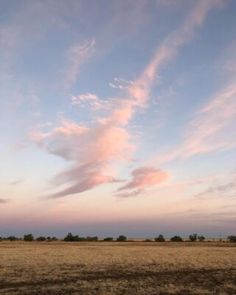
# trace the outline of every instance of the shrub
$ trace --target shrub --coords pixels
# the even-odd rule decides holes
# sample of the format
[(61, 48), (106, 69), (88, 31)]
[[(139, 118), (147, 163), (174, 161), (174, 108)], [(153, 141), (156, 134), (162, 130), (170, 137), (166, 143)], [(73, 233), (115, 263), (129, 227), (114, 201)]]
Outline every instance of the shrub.
[(46, 241), (46, 237), (40, 236), (41, 237), (37, 237), (36, 240), (37, 241)]
[(196, 233), (195, 233), (191, 235), (189, 235), (189, 240), (192, 242), (196, 242), (198, 237)]
[(88, 236), (88, 238), (87, 236), (85, 240), (88, 241), (98, 241), (98, 237), (97, 236), (93, 236), (93, 237)]
[(155, 242), (165, 242), (165, 239), (163, 235), (161, 234), (153, 240), (155, 240)]
[(33, 235), (31, 234), (27, 234), (25, 235), (24, 236), (24, 241), (33, 241), (34, 239)]
[(205, 237), (203, 236), (198, 236), (198, 238), (199, 242), (203, 242), (205, 239)]
[(152, 240), (150, 239), (145, 239), (144, 242), (152, 242)]
[(127, 241), (127, 237), (123, 235), (120, 235), (116, 240), (120, 242), (126, 242)]
[(77, 241), (79, 240), (79, 236), (77, 235), (73, 236), (72, 233), (68, 233), (66, 237), (65, 236), (64, 241), (72, 242)]
[(78, 241), (82, 241), (82, 242), (87, 240), (85, 239), (87, 238), (83, 237), (75, 236), (75, 240)]
[(15, 241), (18, 240), (17, 237), (13, 236), (9, 236), (8, 238), (7, 236), (7, 240), (11, 241)]
[(51, 241), (55, 241), (59, 240), (55, 237), (51, 237), (49, 236), (45, 239), (50, 242)]
[(106, 241), (113, 241), (113, 237), (107, 237), (102, 240)]
[(98, 237), (96, 236), (89, 236), (85, 238), (86, 237), (80, 237), (77, 235), (72, 235), (72, 233), (68, 233), (66, 237), (65, 236), (64, 241), (74, 242), (81, 241), (79, 242), (84, 241), (98, 241)]
[(179, 236), (175, 236), (171, 238), (170, 241), (175, 242), (181, 242), (184, 240)]
[(229, 242), (236, 243), (236, 236), (232, 235), (228, 236), (228, 238)]

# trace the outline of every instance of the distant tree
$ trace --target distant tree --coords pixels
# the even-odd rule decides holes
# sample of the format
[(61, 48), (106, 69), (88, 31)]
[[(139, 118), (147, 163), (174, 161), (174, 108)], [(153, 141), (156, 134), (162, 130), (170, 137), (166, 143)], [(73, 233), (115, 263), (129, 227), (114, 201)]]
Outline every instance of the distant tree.
[(205, 237), (203, 236), (198, 236), (199, 243), (200, 242), (201, 242), (205, 241)]
[(1, 238), (0, 236), (0, 243), (3, 239), (2, 236)]
[(84, 237), (74, 236), (74, 240), (77, 241), (83, 242), (87, 241), (87, 238)]
[(72, 235), (72, 233), (68, 233), (66, 237), (65, 236), (64, 241), (72, 242), (81, 241), (85, 241), (86, 239), (82, 237), (80, 237), (77, 235)]
[(170, 241), (175, 242), (181, 242), (184, 240), (179, 236), (175, 236), (171, 238)]
[(191, 235), (189, 235), (189, 240), (192, 242), (196, 242), (198, 237), (199, 236), (195, 233)]
[(71, 242), (76, 240), (77, 236), (73, 236), (72, 233), (68, 233), (66, 237), (65, 236), (64, 241), (66, 241)]
[(14, 236), (11, 236), (7, 237), (7, 240), (11, 241), (15, 241), (19, 239), (18, 238)]
[(33, 235), (31, 234), (27, 234), (25, 235), (24, 236), (24, 241), (33, 241), (34, 239)]
[(235, 235), (232, 235), (228, 236), (228, 238), (229, 242), (236, 243), (236, 236)]
[(91, 236), (93, 237), (88, 236), (88, 238), (87, 236), (85, 240), (88, 241), (98, 241), (98, 237), (96, 236)]
[(161, 233), (158, 237), (154, 238), (155, 242), (165, 242), (165, 239), (163, 235)]
[(127, 237), (123, 235), (120, 235), (116, 240), (120, 242), (126, 242), (127, 241)]
[(113, 241), (113, 237), (107, 237), (102, 240), (104, 241)]
[(64, 241), (73, 241), (73, 237), (72, 233), (68, 233), (66, 237), (65, 236)]
[(152, 242), (154, 240), (149, 239), (145, 239), (144, 242)]
[(37, 236), (36, 241), (46, 241), (46, 237), (42, 236), (38, 237)]

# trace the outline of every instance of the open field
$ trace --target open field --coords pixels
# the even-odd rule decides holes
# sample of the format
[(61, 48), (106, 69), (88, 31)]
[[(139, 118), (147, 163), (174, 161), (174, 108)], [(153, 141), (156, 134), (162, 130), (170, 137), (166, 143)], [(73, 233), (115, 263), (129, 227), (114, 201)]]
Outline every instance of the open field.
[(168, 243), (129, 242), (125, 243), (111, 242), (83, 242), (77, 243), (51, 242), (0, 242), (0, 294), (6, 295), (15, 294), (47, 294), (55, 295), (66, 294), (84, 294), (88, 295), (99, 294), (111, 295), (115, 294), (140, 294), (144, 295), (165, 294), (236, 294), (236, 248), (233, 244), (223, 243)]

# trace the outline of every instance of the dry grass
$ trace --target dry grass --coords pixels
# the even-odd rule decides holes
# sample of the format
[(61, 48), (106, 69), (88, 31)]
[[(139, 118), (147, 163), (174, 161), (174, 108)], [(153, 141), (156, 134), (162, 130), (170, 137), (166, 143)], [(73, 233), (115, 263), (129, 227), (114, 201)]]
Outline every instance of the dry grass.
[(124, 243), (107, 243), (103, 242), (91, 243), (82, 242), (78, 243), (48, 242), (0, 242), (0, 293), (5, 295), (14, 294), (47, 294), (83, 294), (90, 295), (97, 294), (111, 295), (122, 294), (146, 294), (150, 295), (159, 294), (236, 294), (236, 247), (232, 247), (228, 244), (204, 243), (146, 243), (142, 242)]

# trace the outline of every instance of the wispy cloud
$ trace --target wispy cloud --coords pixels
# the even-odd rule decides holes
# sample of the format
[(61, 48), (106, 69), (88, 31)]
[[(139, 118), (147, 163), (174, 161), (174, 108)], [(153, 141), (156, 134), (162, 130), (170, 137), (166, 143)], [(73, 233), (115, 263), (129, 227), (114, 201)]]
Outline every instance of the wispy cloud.
[(72, 104), (80, 104), (81, 102), (92, 101), (96, 101), (98, 100), (98, 96), (96, 94), (90, 93), (84, 93), (86, 94), (82, 94), (78, 96), (72, 96), (71, 98)]
[[(196, 155), (210, 153), (230, 149), (236, 147), (234, 127), (236, 123), (236, 87), (234, 81), (217, 93), (209, 100), (207, 104), (203, 105), (199, 111), (194, 114), (193, 118), (188, 124), (184, 135), (183, 142), (179, 145), (175, 146), (169, 151), (163, 154), (161, 154), (157, 157), (157, 161), (159, 164), (181, 159), (186, 159)], [(151, 162), (153, 162), (152, 158)]]
[[(129, 95), (133, 98), (134, 105), (143, 106), (148, 102), (151, 90), (154, 83), (155, 83), (161, 69), (178, 54), (179, 49), (193, 38), (194, 33), (197, 28), (201, 27), (206, 17), (209, 10), (215, 6), (219, 5), (219, 1), (201, 1), (196, 4), (194, 8), (185, 20), (181, 26), (169, 35), (167, 37), (161, 44), (157, 49), (155, 54), (148, 65), (138, 79), (131, 84), (128, 88)], [(150, 186), (152, 185), (151, 181), (158, 180), (158, 170), (154, 173), (155, 170), (153, 167), (149, 172), (141, 167), (133, 171), (132, 174), (133, 179), (128, 184), (121, 189), (127, 188), (136, 188), (135, 184), (145, 184), (145, 182)], [(167, 174), (163, 173), (163, 180), (167, 178)], [(133, 194), (137, 195), (137, 190), (135, 190)], [(150, 179), (150, 183), (148, 183), (147, 179)], [(154, 169), (153, 173), (150, 171)]]
[(202, 200), (206, 199), (208, 200), (211, 198), (235, 198), (236, 190), (236, 178), (234, 174), (234, 178), (229, 181), (222, 183), (216, 182), (218, 183), (213, 184), (203, 191), (193, 196), (197, 199)]
[(185, 20), (181, 26), (166, 37), (159, 47), (158, 47), (154, 56), (145, 70), (137, 81), (129, 88), (129, 92), (132, 97), (139, 103), (145, 103), (149, 97), (151, 88), (155, 80), (158, 75), (160, 70), (170, 61), (176, 56), (180, 48), (192, 39), (194, 35), (195, 30), (201, 27), (210, 9), (214, 7), (219, 5), (220, 1), (214, 0), (209, 0), (205, 1), (199, 1), (196, 3), (194, 8)]
[[(61, 157), (73, 163), (71, 168), (58, 175), (54, 180), (59, 184), (65, 185), (68, 187), (50, 195), (53, 197), (62, 197), (71, 194), (75, 194), (88, 190), (101, 184), (120, 181), (113, 169), (116, 164), (120, 162), (130, 160), (135, 149), (135, 144), (131, 144), (131, 136), (129, 132), (129, 124), (138, 109), (144, 107), (147, 103), (149, 99), (151, 89), (160, 70), (172, 59), (177, 55), (179, 49), (191, 39), (195, 30), (201, 26), (209, 9), (215, 6), (219, 1), (199, 1), (184, 22), (180, 28), (176, 30), (167, 37), (158, 48), (153, 58), (137, 80), (130, 83), (125, 92), (124, 98), (118, 98), (113, 100), (109, 114), (95, 120), (93, 126), (82, 126), (74, 122), (64, 120), (60, 126), (47, 133), (37, 132), (32, 134), (32, 140), (39, 144), (40, 147), (45, 148), (48, 152)], [(95, 41), (93, 40), (81, 45), (76, 45), (70, 48), (68, 52), (69, 66), (66, 77), (67, 84), (72, 85), (76, 80), (82, 63), (88, 59), (94, 51)], [(166, 173), (152, 167), (144, 168), (142, 167), (135, 170), (132, 175), (133, 179), (120, 190), (131, 189), (143, 189), (149, 185), (154, 185), (167, 178)], [(92, 94), (78, 98), (79, 100), (96, 101), (96, 95)], [(74, 102), (78, 101), (74, 97)]]
[(67, 52), (67, 57), (68, 67), (65, 74), (65, 81), (66, 87), (69, 87), (75, 83), (78, 76), (81, 70), (82, 65), (92, 56), (95, 50), (95, 40), (93, 39), (94, 40), (86, 41), (82, 44), (76, 44), (70, 47)]
[(14, 180), (8, 183), (10, 184), (8, 185), (15, 186), (20, 184), (25, 180), (21, 179), (17, 179), (15, 180)]
[(126, 80), (122, 78), (119, 78), (115, 77), (112, 82), (109, 82), (109, 85), (111, 88), (123, 90), (129, 88), (133, 83), (134, 82), (130, 80)]
[(62, 185), (70, 185), (65, 189), (63, 189), (57, 193), (50, 195), (53, 197), (60, 197), (71, 194), (79, 193), (90, 189), (101, 184), (115, 182), (119, 181), (113, 172), (112, 165), (115, 162), (123, 161), (128, 159), (134, 147), (129, 143), (130, 137), (127, 131), (123, 128), (118, 126), (116, 121), (111, 122), (109, 119), (96, 122), (96, 126), (90, 127), (81, 126), (73, 122), (67, 121), (63, 121), (61, 126), (56, 128), (48, 133), (33, 133), (32, 138), (39, 146), (44, 148), (50, 153), (59, 156), (68, 161), (74, 162), (72, 167), (56, 176), (53, 182)]
[(71, 96), (71, 104), (74, 105), (84, 108), (84, 107), (89, 108), (93, 110), (95, 110), (108, 109), (110, 104), (109, 103), (108, 101), (103, 99), (103, 100), (99, 98), (96, 94), (92, 93), (85, 93), (76, 96), (74, 95)]
[(132, 179), (127, 183), (125, 185), (118, 189), (118, 192), (122, 191), (126, 191), (120, 196), (124, 197), (135, 196), (141, 194), (144, 190), (144, 189), (152, 187), (164, 182), (168, 179), (168, 174), (162, 170), (156, 169), (152, 167), (142, 167), (132, 171)]
[(4, 204), (8, 202), (10, 200), (6, 199), (0, 198), (0, 204)]

